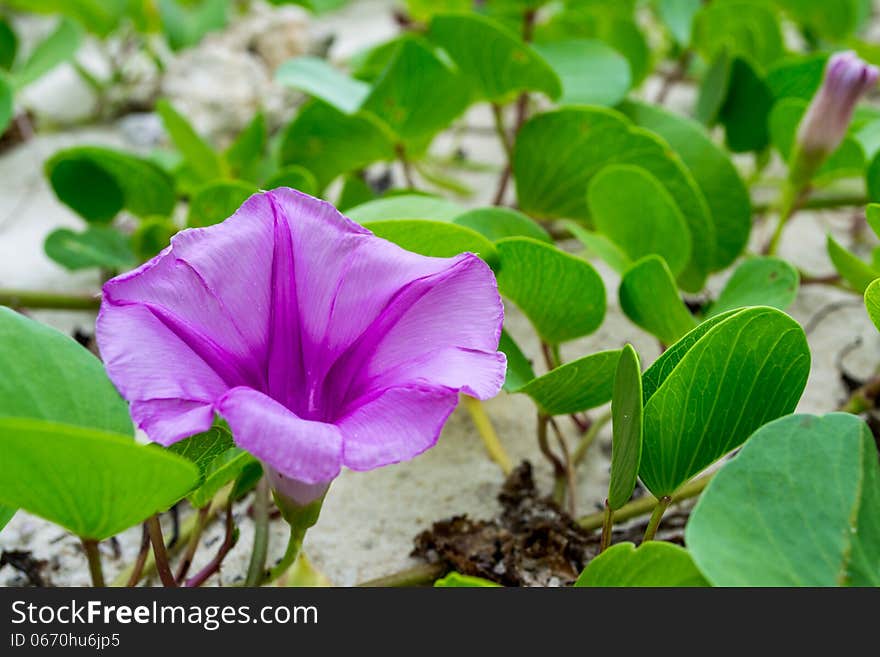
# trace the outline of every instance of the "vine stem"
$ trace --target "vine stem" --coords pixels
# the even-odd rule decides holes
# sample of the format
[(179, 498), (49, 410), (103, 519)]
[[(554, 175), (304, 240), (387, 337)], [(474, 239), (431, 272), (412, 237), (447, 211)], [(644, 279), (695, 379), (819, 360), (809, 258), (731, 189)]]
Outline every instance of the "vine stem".
[(511, 459), (504, 448), (481, 401), (475, 398), (465, 395), (461, 395), (465, 407), (468, 411), (490, 457), (494, 462), (498, 464), (505, 476), (509, 475), (513, 468)]
[(423, 564), (388, 575), (357, 584), (358, 587), (410, 587), (426, 585), (443, 576), (449, 569), (445, 563), (433, 563), (431, 564)]
[(219, 570), (225, 557), (235, 544), (237, 538), (235, 530), (232, 507), (232, 500), (227, 502), (225, 510), (225, 531), (224, 540), (214, 558), (201, 570), (192, 577), (186, 580), (186, 587), (191, 588), (200, 586)]
[(59, 294), (50, 292), (7, 289), (0, 289), (0, 305), (16, 308), (29, 308), (71, 310), (97, 310), (100, 306), (101, 300), (100, 296), (74, 295)]
[(269, 483), (265, 476), (258, 481), (255, 491), (253, 504), (255, 528), (252, 552), (244, 585), (248, 587), (254, 587), (260, 585), (265, 576), (269, 534)]
[(285, 553), (276, 565), (271, 568), (264, 579), (263, 584), (269, 584), (275, 581), (289, 569), (294, 563), (298, 557), (301, 551), (307, 529), (299, 527), (295, 528), (291, 525), (288, 541)]
[(610, 410), (594, 420), (587, 431), (583, 436), (572, 454), (572, 461), (575, 466), (579, 465), (584, 459), (588, 449), (595, 440), (602, 428), (608, 424), (611, 420), (612, 416)]
[(177, 586), (174, 576), (171, 571), (165, 544), (163, 537), (158, 514), (149, 517), (146, 523), (153, 549), (157, 571), (164, 587), (175, 587)]
[(410, 189), (415, 190), (416, 188), (415, 181), (413, 175), (412, 168), (404, 147), (401, 143), (396, 146), (396, 153), (401, 166), (406, 184)]
[(196, 518), (196, 526), (189, 539), (185, 553), (180, 562), (176, 576), (176, 581), (179, 585), (183, 583), (189, 570), (198, 547), (199, 541), (208, 522), (210, 510), (210, 505), (206, 505), (198, 510)]
[(146, 523), (142, 527), (142, 538), (139, 552), (129, 578), (126, 584), (127, 587), (135, 587), (139, 581), (143, 572), (146, 561), (149, 553), (150, 543), (150, 535)]
[(666, 510), (672, 502), (672, 498), (668, 495), (660, 498), (657, 502), (652, 513), (643, 538), (643, 542), (653, 541), (663, 516)]
[(576, 517), (576, 482), (573, 463), (566, 441), (555, 419), (551, 417), (548, 422), (553, 429), (563, 457), (562, 461), (565, 469), (564, 475), (560, 477), (563, 499), (565, 496), (566, 487), (568, 490), (568, 512), (572, 518)]
[[(656, 499), (650, 495), (627, 503), (613, 512), (612, 519), (614, 523), (622, 522), (645, 515), (653, 511), (657, 503)], [(715, 473), (710, 473), (692, 480), (677, 490), (671, 497), (670, 506), (677, 503), (698, 496), (705, 488)], [(578, 524), (585, 530), (593, 530), (601, 528), (604, 522), (604, 511), (600, 511), (583, 517), (578, 520)]]
[(614, 515), (607, 498), (606, 499), (604, 505), (604, 514), (599, 552), (600, 554), (610, 546), (612, 536), (614, 520)]
[(795, 191), (787, 182), (781, 196), (779, 219), (773, 234), (763, 251), (765, 255), (775, 255), (778, 249), (784, 229), (788, 222), (797, 212), (810, 194), (811, 188), (807, 186), (800, 190)]
[(105, 585), (101, 557), (97, 540), (91, 539), (81, 538), (81, 542), (88, 561), (89, 569), (93, 586), (98, 587), (104, 587)]

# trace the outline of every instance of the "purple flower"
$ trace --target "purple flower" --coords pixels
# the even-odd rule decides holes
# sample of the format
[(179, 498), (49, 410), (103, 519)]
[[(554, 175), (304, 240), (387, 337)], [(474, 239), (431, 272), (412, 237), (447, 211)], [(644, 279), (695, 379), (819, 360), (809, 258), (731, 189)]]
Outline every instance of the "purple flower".
[(271, 481), (304, 504), (319, 496), (343, 466), (361, 471), (409, 459), (434, 445), (461, 392), (483, 399), (496, 395), (504, 380), (506, 359), (497, 349), (504, 314), (493, 273), (483, 261), (470, 253), (451, 258), (430, 258), (410, 253), (378, 237), (341, 215), (330, 204), (286, 188), (253, 195), (234, 215), (219, 225), (180, 232), (163, 252), (139, 268), (105, 283), (96, 334), (108, 374), (130, 404), (133, 419), (154, 441), (167, 445), (210, 428), (217, 413), (228, 422), (237, 444), (267, 464)]
[(843, 139), (849, 126), (855, 106), (861, 97), (877, 84), (878, 76), (878, 69), (862, 61), (855, 53), (848, 51), (835, 54), (829, 59), (821, 87), (812, 100), (798, 130), (797, 139), (798, 146), (804, 153), (827, 155), (836, 149)]

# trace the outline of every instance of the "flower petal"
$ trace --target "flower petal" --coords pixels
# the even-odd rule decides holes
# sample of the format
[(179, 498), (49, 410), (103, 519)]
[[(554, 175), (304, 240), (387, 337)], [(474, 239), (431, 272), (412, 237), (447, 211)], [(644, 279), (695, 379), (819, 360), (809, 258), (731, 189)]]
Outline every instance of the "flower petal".
[(437, 442), (444, 423), (456, 406), (459, 396), (454, 389), (414, 386), (388, 388), (359, 405), (348, 415), (336, 423), (344, 439), (343, 464), (352, 470), (363, 471), (410, 459), (430, 448)]
[(342, 462), (342, 435), (337, 427), (326, 423), (303, 420), (277, 402), (260, 392), (247, 388), (240, 387), (229, 390), (217, 404), (217, 412), (226, 419), (232, 431), (236, 444), (267, 464), (283, 475), (308, 484), (315, 484), (332, 480), (339, 474)]
[(215, 412), (213, 404), (195, 400), (175, 399), (152, 399), (144, 401), (133, 401), (131, 405), (131, 416), (138, 427), (145, 431), (152, 441), (167, 446), (183, 439), (208, 430), (213, 424)]

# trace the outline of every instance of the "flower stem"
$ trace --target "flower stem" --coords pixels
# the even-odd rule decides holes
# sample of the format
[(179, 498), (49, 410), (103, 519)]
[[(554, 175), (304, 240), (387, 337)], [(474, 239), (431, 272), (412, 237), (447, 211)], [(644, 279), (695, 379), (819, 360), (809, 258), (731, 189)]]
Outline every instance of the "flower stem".
[(809, 195), (810, 189), (809, 185), (800, 189), (795, 188), (788, 182), (784, 184), (780, 199), (780, 209), (778, 223), (770, 240), (764, 250), (764, 253), (771, 256), (776, 254), (782, 235), (785, 226), (791, 218), (798, 210)]
[(415, 181), (413, 175), (412, 168), (404, 147), (401, 143), (396, 146), (396, 153), (402, 168), (405, 182), (408, 188), (412, 190), (416, 189)]
[(74, 295), (68, 295), (49, 292), (17, 290), (9, 289), (0, 289), (0, 305), (16, 308), (31, 308), (69, 310), (95, 310), (99, 308), (101, 301), (100, 296)]
[(175, 579), (179, 586), (183, 583), (190, 568), (199, 544), (200, 539), (209, 519), (210, 506), (206, 505), (197, 511), (195, 528), (188, 540), (186, 551), (180, 562)]
[(445, 563), (433, 563), (429, 564), (423, 564), (385, 576), (359, 583), (355, 586), (372, 588), (383, 587), (407, 587), (424, 586), (443, 576), (449, 569)]
[(481, 401), (463, 394), (462, 398), (465, 407), (468, 411), (490, 457), (494, 462), (498, 464), (505, 476), (509, 475), (512, 470), (512, 462), (499, 439)]
[(605, 550), (610, 546), (612, 536), (614, 520), (614, 516), (608, 501), (606, 498), (604, 508), (604, 516), (601, 535), (599, 553), (603, 552)]
[[(614, 523), (623, 522), (650, 513), (658, 502), (653, 496), (646, 496), (639, 499), (631, 501), (613, 512), (612, 519)], [(714, 475), (711, 473), (692, 480), (678, 489), (671, 497), (670, 505), (695, 497), (701, 493)], [(577, 523), (585, 530), (593, 530), (601, 528), (604, 522), (604, 510), (579, 518)]]
[(503, 148), (508, 161), (509, 162), (512, 156), (512, 145), (504, 123), (502, 106), (497, 103), (492, 103), (491, 106), (493, 115), (495, 132)]
[(141, 545), (135, 562), (130, 575), (126, 584), (127, 587), (135, 587), (139, 581), (143, 572), (146, 561), (148, 557), (150, 545), (150, 534), (145, 523), (142, 528), (142, 534)]
[(583, 436), (572, 455), (572, 461), (575, 466), (579, 465), (585, 457), (587, 451), (598, 435), (602, 428), (611, 421), (611, 412), (609, 411), (594, 420), (587, 431)]
[(654, 538), (663, 516), (666, 510), (672, 502), (672, 498), (667, 495), (659, 499), (656, 504), (652, 513), (644, 535), (643, 542), (654, 540)]
[(551, 417), (549, 421), (550, 425), (553, 429), (563, 457), (562, 461), (565, 469), (564, 475), (559, 478), (562, 483), (562, 496), (565, 497), (565, 490), (568, 489), (568, 512), (572, 518), (576, 517), (576, 482), (573, 463), (566, 441), (555, 419)]
[(268, 523), (269, 519), (269, 486), (267, 478), (263, 476), (256, 485), (253, 507), (255, 527), (252, 553), (244, 585), (248, 587), (254, 587), (260, 585), (265, 576), (269, 533)]
[(146, 522), (152, 545), (154, 554), (157, 572), (164, 587), (177, 587), (174, 577), (171, 571), (165, 544), (163, 537), (158, 514), (150, 517)]
[(261, 584), (269, 584), (275, 581), (289, 569), (296, 560), (300, 553), (306, 532), (306, 528), (296, 527), (291, 524), (289, 537), (285, 553), (276, 565), (271, 568)]
[(88, 561), (89, 569), (92, 581), (94, 587), (104, 587), (105, 584), (100, 553), (97, 540), (91, 539), (81, 538), (83, 548)]

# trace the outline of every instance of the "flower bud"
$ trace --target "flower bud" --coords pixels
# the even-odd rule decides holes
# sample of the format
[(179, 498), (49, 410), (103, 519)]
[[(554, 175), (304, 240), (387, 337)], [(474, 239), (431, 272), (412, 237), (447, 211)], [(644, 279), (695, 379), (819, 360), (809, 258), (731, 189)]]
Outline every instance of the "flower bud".
[(804, 187), (829, 154), (839, 146), (847, 132), (855, 106), (861, 97), (878, 83), (878, 69), (864, 62), (854, 52), (848, 51), (835, 54), (829, 59), (822, 84), (812, 100), (799, 126), (794, 152), (791, 161), (790, 179), (796, 188)]

